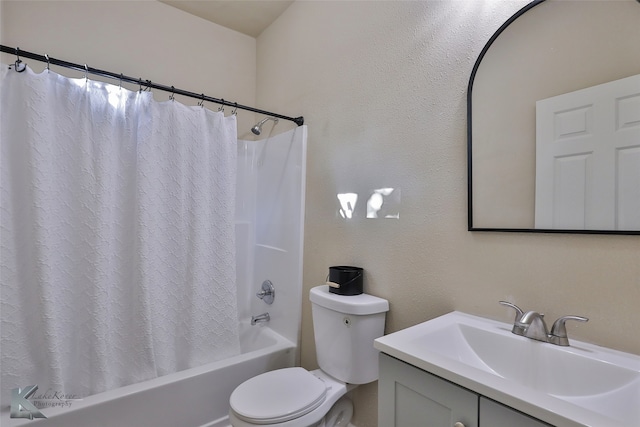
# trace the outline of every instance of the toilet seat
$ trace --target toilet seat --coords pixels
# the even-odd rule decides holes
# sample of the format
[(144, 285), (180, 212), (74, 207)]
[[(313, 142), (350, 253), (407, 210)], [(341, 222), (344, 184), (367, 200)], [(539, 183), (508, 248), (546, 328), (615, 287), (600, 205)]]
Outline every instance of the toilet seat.
[(257, 376), (246, 381), (236, 388), (230, 398), (230, 406), (235, 415), (240, 419), (250, 423), (262, 425), (286, 422), (305, 415), (317, 408), (324, 402), (327, 394), (327, 387), (325, 382), (303, 368), (295, 367), (271, 371)]

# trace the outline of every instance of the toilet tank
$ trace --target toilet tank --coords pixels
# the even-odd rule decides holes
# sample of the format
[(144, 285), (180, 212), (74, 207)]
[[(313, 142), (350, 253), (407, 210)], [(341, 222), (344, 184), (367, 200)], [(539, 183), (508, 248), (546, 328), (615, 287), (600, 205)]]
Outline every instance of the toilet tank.
[(390, 305), (387, 300), (366, 294), (347, 296), (330, 293), (327, 285), (311, 288), (310, 294), (316, 349), (318, 363), (322, 371), (343, 382), (353, 384), (365, 384), (378, 379), (378, 352), (373, 345), (375, 339), (384, 335), (385, 317)]

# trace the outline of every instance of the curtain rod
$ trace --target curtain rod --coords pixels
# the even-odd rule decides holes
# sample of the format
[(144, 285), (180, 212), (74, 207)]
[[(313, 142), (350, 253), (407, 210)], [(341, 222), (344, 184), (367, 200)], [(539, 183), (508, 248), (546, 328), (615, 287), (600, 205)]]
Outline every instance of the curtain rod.
[(280, 119), (291, 121), (300, 126), (304, 124), (304, 119), (302, 116), (294, 118), (270, 112), (228, 101), (176, 88), (169, 86), (158, 84), (151, 81), (102, 70), (87, 66), (86, 64), (81, 65), (50, 57), (47, 55), (40, 55), (17, 48), (0, 45), (0, 51), (17, 56), (16, 64), (22, 62), (19, 57), (23, 57), (50, 64), (81, 71), (86, 73), (110, 78), (124, 82), (136, 84), (145, 89), (156, 89), (176, 94), (222, 105), (224, 105), (265, 115)]

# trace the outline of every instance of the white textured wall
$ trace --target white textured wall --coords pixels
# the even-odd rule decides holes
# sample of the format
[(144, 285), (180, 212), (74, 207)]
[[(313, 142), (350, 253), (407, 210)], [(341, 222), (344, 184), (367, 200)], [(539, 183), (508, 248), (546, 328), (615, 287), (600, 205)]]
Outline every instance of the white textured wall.
[[(456, 309), (508, 322), (513, 319), (513, 312), (497, 304), (498, 300), (510, 300), (524, 308), (542, 310), (550, 319), (566, 314), (586, 315), (591, 322), (568, 325), (571, 337), (640, 354), (640, 341), (637, 330), (640, 320), (640, 243), (637, 236), (471, 233), (466, 230), (466, 86), (475, 59), (494, 30), (527, 1), (453, 0), (404, 2), (298, 1), (258, 38), (258, 104), (286, 114), (304, 115), (309, 126), (303, 308), (302, 366), (316, 368), (308, 289), (324, 282), (329, 265), (353, 264), (366, 269), (365, 287), (368, 292), (388, 299), (392, 307), (387, 319), (387, 332), (392, 332)], [(400, 220), (342, 219), (338, 217), (336, 193), (352, 190), (361, 191), (382, 186), (402, 188)], [(376, 384), (355, 389), (355, 426), (370, 427), (377, 426)]]
[[(2, 44), (80, 64), (86, 63), (91, 67), (150, 80), (162, 84), (236, 102), (245, 105), (255, 105), (256, 39), (201, 19), (154, 0), (120, 1), (107, 0), (85, 1), (13, 1), (1, 0), (1, 14), (0, 39)], [(238, 116), (239, 137), (251, 137), (250, 128), (256, 121), (255, 114), (241, 111)], [(82, 73), (51, 67), (63, 75), (79, 77)], [(170, 93), (154, 90), (155, 100), (167, 100)], [(25, 60), (32, 69), (43, 70), (47, 64)], [(177, 100), (189, 105), (196, 105), (199, 100), (175, 96)], [(2, 53), (1, 60), (5, 63), (12, 63), (16, 58)], [(218, 105), (206, 103), (207, 108), (216, 110)]]

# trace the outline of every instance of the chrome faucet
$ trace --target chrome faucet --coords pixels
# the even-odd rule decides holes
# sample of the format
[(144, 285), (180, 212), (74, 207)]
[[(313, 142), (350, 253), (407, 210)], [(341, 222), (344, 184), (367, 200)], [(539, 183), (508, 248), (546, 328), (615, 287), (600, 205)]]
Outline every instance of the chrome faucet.
[(270, 320), (270, 316), (268, 312), (255, 316), (252, 316), (251, 321), (251, 325), (255, 325), (258, 323), (262, 323), (267, 322)]
[(525, 313), (517, 306), (509, 302), (503, 301), (499, 301), (500, 304), (510, 307), (517, 311), (512, 330), (512, 333), (536, 340), (562, 346), (569, 346), (569, 342), (565, 324), (566, 320), (574, 320), (584, 322), (589, 321), (586, 317), (570, 315), (561, 317), (555, 321), (549, 333), (544, 319), (544, 315), (534, 311), (529, 311)]
[(548, 342), (548, 338), (549, 334), (544, 319), (544, 315), (534, 311), (528, 311), (519, 319), (517, 323), (523, 330), (523, 336), (539, 341)]

